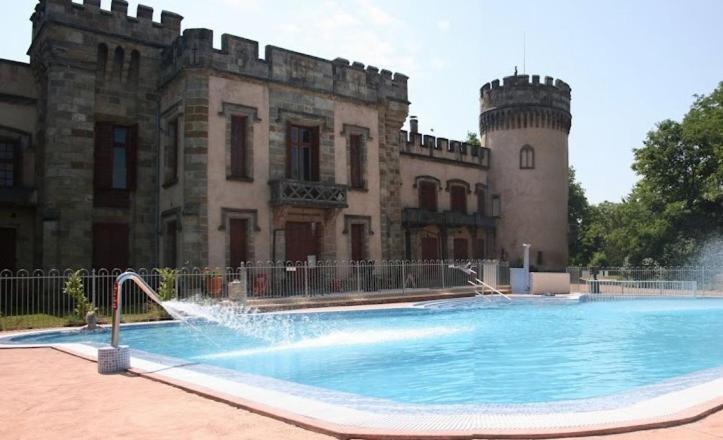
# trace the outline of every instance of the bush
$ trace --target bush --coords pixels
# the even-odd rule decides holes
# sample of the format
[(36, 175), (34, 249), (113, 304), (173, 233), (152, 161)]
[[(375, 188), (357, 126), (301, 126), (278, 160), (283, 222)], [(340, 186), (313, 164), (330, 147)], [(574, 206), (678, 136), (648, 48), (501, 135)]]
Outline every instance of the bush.
[(175, 285), (177, 270), (169, 268), (160, 268), (156, 269), (160, 276), (160, 282), (158, 290), (158, 294), (159, 298), (163, 301), (167, 301), (172, 299), (176, 296), (175, 293)]
[(87, 312), (95, 312), (96, 309), (92, 303), (87, 298), (84, 291), (84, 287), (80, 269), (79, 271), (72, 272), (65, 281), (63, 292), (67, 295), (72, 298), (74, 305), (74, 317), (80, 322), (84, 322)]

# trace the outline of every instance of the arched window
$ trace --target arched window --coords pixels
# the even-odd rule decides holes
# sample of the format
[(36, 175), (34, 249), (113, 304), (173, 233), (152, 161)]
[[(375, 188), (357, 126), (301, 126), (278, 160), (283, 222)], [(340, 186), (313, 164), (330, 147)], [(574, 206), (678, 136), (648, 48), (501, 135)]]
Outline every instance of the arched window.
[(108, 51), (108, 47), (105, 43), (98, 44), (97, 53), (97, 57), (96, 76), (98, 81), (104, 81), (106, 73), (107, 67)]
[(121, 47), (117, 47), (114, 52), (113, 65), (113, 74), (115, 79), (120, 80), (122, 79), (123, 68), (124, 62), (124, 51)]
[(520, 151), (520, 169), (533, 169), (535, 166), (535, 158), (534, 149), (529, 145), (524, 145)]
[(131, 85), (135, 85), (138, 83), (140, 67), (140, 55), (137, 50), (133, 50), (131, 53), (130, 63), (128, 77), (128, 81)]

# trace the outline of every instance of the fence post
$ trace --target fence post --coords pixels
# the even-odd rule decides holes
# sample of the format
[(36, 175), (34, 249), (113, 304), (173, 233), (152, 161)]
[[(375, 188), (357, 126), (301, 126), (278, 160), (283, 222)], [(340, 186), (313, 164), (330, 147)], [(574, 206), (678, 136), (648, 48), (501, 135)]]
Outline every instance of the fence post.
[(403, 296), (405, 294), (406, 282), (406, 269), (405, 260), (402, 260), (401, 263), (402, 269), (401, 273), (402, 275), (401, 280), (402, 278), (402, 292)]
[(91, 291), (92, 299), (91, 301), (94, 307), (97, 307), (96, 298), (96, 284), (95, 273), (95, 269), (91, 269)]
[(446, 287), (445, 284), (445, 264), (444, 260), (441, 260), (441, 275), (442, 287), (443, 289)]
[(362, 263), (358, 262), (352, 266), (356, 268), (357, 290), (356, 288), (357, 292), (361, 292), (362, 291), (361, 284), (361, 273), (362, 271), (361, 264)]
[(309, 268), (308, 261), (304, 263), (304, 274), (305, 292), (305, 296), (308, 297), (310, 296), (309, 285)]

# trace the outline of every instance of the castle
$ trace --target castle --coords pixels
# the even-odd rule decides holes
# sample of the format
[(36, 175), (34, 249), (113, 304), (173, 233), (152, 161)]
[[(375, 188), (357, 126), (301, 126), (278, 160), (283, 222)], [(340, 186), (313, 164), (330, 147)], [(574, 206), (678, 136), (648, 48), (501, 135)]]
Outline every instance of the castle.
[(567, 264), (567, 140), (571, 122), (569, 86), (562, 81), (519, 74), (486, 84), (480, 90), (480, 146), (419, 133), (417, 119), (411, 118), (409, 132), (401, 130), (409, 116), (407, 76), (339, 58), (330, 61), (272, 46), (260, 58), (258, 42), (223, 34), (221, 48), (214, 48), (211, 29), (181, 29), (182, 16), (164, 10), (155, 23), (152, 8), (139, 4), (135, 18), (129, 15), (126, 0), (112, 0), (111, 11), (101, 9), (99, 0), (39, 0), (33, 13), (29, 64), (2, 60), (0, 68), (0, 268), (199, 266), (238, 266), (242, 261), (267, 260), (279, 261), (486, 258), (518, 261), (525, 243), (532, 244), (532, 264), (542, 269), (561, 269)]

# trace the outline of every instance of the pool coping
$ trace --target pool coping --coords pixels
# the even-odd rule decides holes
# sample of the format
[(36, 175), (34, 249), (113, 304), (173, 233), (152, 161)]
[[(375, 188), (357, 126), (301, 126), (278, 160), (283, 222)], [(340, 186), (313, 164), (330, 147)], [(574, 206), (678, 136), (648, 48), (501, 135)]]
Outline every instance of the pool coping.
[[(295, 400), (297, 405), (319, 405), (319, 401), (266, 389), (261, 390), (285, 401), (275, 405), (268, 399), (249, 398), (254, 392), (240, 392), (223, 379), (197, 371), (182, 364), (172, 365), (152, 360), (132, 352), (132, 373), (194, 393), (204, 397), (302, 427), (309, 430), (345, 439), (409, 439), (416, 438), (439, 439), (469, 439), (490, 437), (511, 439), (532, 438), (552, 438), (614, 434), (635, 431), (670, 427), (694, 422), (723, 409), (723, 376), (696, 384), (691, 387), (666, 393), (612, 410), (595, 410), (595, 421), (606, 420), (603, 415), (611, 412), (636, 413), (644, 416), (611, 423), (585, 423), (577, 426), (551, 427), (524, 426), (488, 428), (470, 426), (466, 429), (412, 429), (395, 423), (390, 427), (359, 426), (347, 422), (355, 418), (346, 417), (347, 423), (340, 423), (289, 410), (288, 399)], [(97, 347), (85, 344), (25, 344), (3, 345), (0, 336), (0, 349), (50, 348), (91, 361), (97, 361)], [(563, 417), (569, 423), (570, 418), (586, 413), (580, 412), (571, 414), (522, 414), (519, 418), (531, 417), (559, 419)], [(398, 415), (371, 413), (371, 417), (391, 419)], [(497, 417), (510, 417), (510, 414), (485, 414), (479, 416), (489, 419)], [(411, 414), (415, 417), (440, 417), (440, 414)], [(5, 334), (1, 336), (15, 337), (29, 332), (19, 332), (12, 335)], [(156, 325), (160, 324), (137, 323), (128, 326)], [(239, 384), (237, 388), (248, 388), (249, 384)], [(57, 332), (59, 330), (45, 330), (37, 333)], [(655, 404), (673, 406), (651, 408)], [(320, 407), (329, 406), (322, 401)]]

